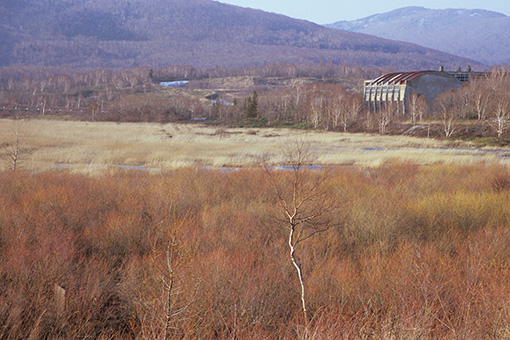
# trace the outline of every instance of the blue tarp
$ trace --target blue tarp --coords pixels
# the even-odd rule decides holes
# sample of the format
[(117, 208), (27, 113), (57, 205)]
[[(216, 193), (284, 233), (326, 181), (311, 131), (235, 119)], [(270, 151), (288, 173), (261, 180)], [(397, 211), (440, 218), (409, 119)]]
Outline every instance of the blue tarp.
[(233, 106), (234, 104), (225, 100), (221, 99), (217, 99), (219, 100), (211, 100), (211, 103), (214, 104), (219, 104), (227, 106)]
[(175, 88), (176, 87), (180, 87), (185, 85), (189, 83), (189, 81), (173, 81), (171, 82), (160, 82), (160, 85), (166, 87), (171, 87)]

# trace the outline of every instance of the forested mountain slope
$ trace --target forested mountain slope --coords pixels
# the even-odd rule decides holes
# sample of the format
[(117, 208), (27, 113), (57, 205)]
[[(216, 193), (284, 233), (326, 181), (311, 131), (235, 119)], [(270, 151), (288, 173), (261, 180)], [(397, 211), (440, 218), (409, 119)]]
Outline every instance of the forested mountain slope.
[(375, 67), (389, 67), (401, 70), (431, 68), (436, 69), (440, 64), (450, 68), (470, 64), (475, 68), (484, 68), (480, 63), (410, 44), (386, 40), (367, 35), (326, 28), (309, 22), (271, 13), (224, 4), (209, 0), (154, 0), (150, 1), (134, 0), (5, 0), (0, 3), (0, 66), (23, 65), (32, 65), (84, 67), (131, 67), (139, 65), (161, 66), (175, 64), (188, 64), (199, 67), (243, 67), (277, 62), (294, 63), (313, 63), (324, 62)]

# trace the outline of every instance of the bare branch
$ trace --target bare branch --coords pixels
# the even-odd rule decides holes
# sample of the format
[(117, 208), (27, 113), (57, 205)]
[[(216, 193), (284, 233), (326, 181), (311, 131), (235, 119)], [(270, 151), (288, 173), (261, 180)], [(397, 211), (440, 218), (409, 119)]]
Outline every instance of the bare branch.
[(264, 169), (273, 187), (273, 191), (278, 204), (277, 206), (286, 218), (281, 220), (281, 224), (286, 225), (289, 232), (288, 237), (288, 244), (290, 252), (290, 260), (296, 270), (301, 289), (301, 305), (306, 326), (309, 322), (307, 313), (305, 281), (301, 263), (296, 257), (297, 246), (312, 237), (329, 229), (332, 224), (331, 217), (327, 215), (333, 211), (337, 204), (329, 193), (330, 189), (328, 185), (328, 173), (326, 168), (319, 171), (303, 171), (305, 166), (311, 164), (312, 157), (310, 144), (298, 141), (294, 144), (287, 143), (283, 148), (283, 152), (290, 170), (282, 170), (278, 174), (274, 173), (270, 167), (266, 165)]

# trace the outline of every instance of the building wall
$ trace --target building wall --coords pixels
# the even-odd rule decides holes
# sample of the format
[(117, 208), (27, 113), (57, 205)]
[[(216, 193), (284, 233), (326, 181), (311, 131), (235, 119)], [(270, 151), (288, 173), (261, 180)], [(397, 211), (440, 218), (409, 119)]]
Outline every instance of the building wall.
[(407, 88), (405, 102), (407, 104), (409, 96), (413, 93), (416, 93), (425, 97), (430, 107), (433, 103), (435, 98), (440, 94), (446, 91), (460, 89), (461, 85), (461, 82), (453, 76), (447, 73), (441, 72), (435, 72), (433, 73), (426, 73), (414, 79), (407, 82)]
[(440, 94), (446, 91), (459, 89), (461, 86), (461, 82), (453, 76), (445, 72), (429, 71), (416, 71), (418, 72), (397, 73), (385, 75), (373, 80), (369, 80), (365, 81), (364, 94), (364, 101), (366, 106), (372, 111), (376, 111), (390, 102), (396, 105), (397, 109), (404, 114), (407, 110), (409, 100), (413, 92), (425, 97), (430, 106), (436, 97)]

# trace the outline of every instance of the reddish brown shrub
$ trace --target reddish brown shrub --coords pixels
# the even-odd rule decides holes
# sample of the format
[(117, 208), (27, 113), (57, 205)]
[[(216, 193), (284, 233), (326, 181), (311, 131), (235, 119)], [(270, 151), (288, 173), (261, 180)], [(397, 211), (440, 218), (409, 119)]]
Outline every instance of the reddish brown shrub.
[[(502, 166), (477, 165), (454, 168), (448, 165), (420, 167), (410, 164), (387, 164), (371, 174), (355, 169), (335, 169), (330, 172), (331, 196), (338, 201), (340, 209), (331, 217), (335, 227), (304, 245), (300, 254), (307, 260), (304, 272), (309, 298), (310, 325), (303, 326), (299, 312), (299, 287), (287, 258), (286, 231), (274, 223), (271, 188), (259, 169), (228, 172), (182, 168), (161, 175), (127, 172), (92, 177), (61, 172), (0, 174), (0, 339), (43, 338), (105, 338), (128, 339), (157, 338), (168, 303), (161, 299), (165, 290), (162, 278), (168, 278), (167, 250), (175, 236), (179, 249), (174, 259), (175, 271), (171, 310), (187, 307), (184, 312), (169, 317), (169, 338), (189, 339), (240, 338), (281, 339), (329, 338), (352, 339), (360, 338), (497, 339), (507, 337), (509, 324), (510, 234), (508, 230), (510, 202), (504, 192), (493, 189), (493, 175), (506, 172)], [(65, 296), (63, 308), (59, 297)]]

